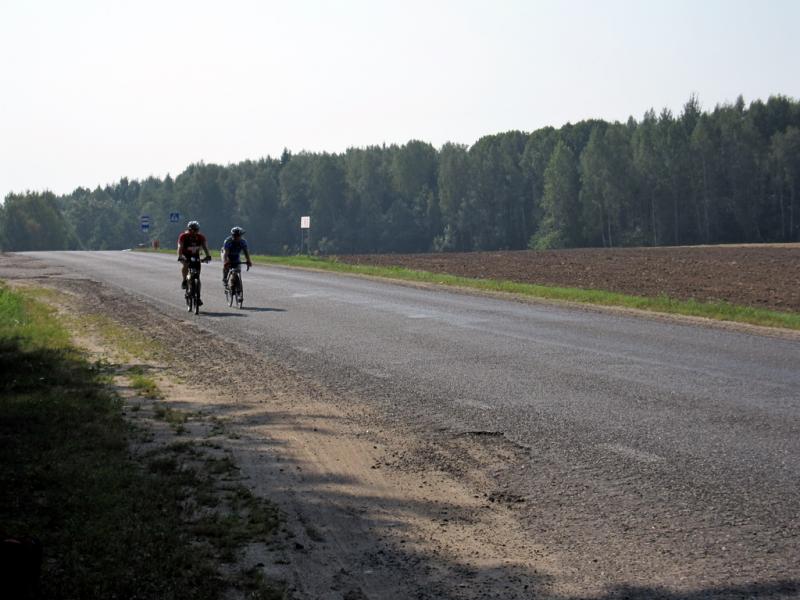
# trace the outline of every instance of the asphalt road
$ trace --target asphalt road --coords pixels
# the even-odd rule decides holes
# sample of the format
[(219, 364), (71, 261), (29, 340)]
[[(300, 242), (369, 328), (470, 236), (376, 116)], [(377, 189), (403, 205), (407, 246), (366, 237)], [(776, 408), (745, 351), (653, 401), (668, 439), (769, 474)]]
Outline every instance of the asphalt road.
[(204, 304), (200, 317), (187, 316), (179, 284), (179, 266), (173, 256), (125, 252), (63, 253), (33, 254), (85, 277), (112, 284), (183, 319), (194, 318), (201, 326), (283, 360), (301, 372), (310, 372), (340, 389), (365, 391), (391, 415), (425, 424), (432, 431), (499, 433), (525, 450), (531, 461), (516, 473), (504, 473), (504, 485), (529, 501), (520, 514), (541, 538), (569, 546), (585, 535), (581, 557), (600, 552), (660, 569), (665, 580), (684, 572), (698, 582), (751, 581), (758, 585), (800, 580), (800, 341), (620, 315), (517, 302), (322, 273), (258, 266), (244, 274), (245, 310), (229, 308), (222, 297), (219, 261), (203, 268)]

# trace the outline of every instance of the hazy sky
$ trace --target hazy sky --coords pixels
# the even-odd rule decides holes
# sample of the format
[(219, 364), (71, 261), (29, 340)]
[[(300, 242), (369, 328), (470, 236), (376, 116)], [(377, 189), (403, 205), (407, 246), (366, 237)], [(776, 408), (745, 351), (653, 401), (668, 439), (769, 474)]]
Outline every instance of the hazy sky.
[(66, 193), (81, 185), (91, 188), (120, 180), (179, 174), (191, 162), (228, 163), (280, 154), (281, 149), (340, 152), (349, 147), (422, 139), (439, 147), (448, 140), (470, 145), (483, 135), (515, 129), (526, 131), (592, 117), (618, 121), (666, 106), (678, 114), (691, 93), (697, 93), (704, 110), (744, 95), (746, 102), (776, 94), (800, 98), (800, 34), (800, 0), (598, 0), (594, 1), (280, 0), (184, 0), (0, 0), (0, 196), (29, 189)]

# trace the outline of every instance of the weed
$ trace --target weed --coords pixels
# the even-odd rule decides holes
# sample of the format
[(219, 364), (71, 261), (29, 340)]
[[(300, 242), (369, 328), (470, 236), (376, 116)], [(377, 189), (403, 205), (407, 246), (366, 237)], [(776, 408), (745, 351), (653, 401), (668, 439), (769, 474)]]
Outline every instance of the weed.
[(240, 571), (237, 580), (237, 587), (246, 593), (247, 598), (254, 600), (282, 600), (285, 596), (284, 591), (280, 589), (272, 582), (268, 582), (261, 571), (255, 568)]
[(163, 403), (154, 404), (154, 413), (155, 417), (168, 423), (174, 427), (172, 429), (183, 428), (184, 424), (188, 421), (189, 415), (187, 412), (175, 409)]
[(136, 374), (129, 374), (129, 380), (132, 387), (142, 396), (149, 399), (159, 399), (163, 398), (163, 394), (158, 387), (155, 381), (151, 378), (144, 375)]
[(207, 469), (209, 473), (216, 475), (229, 475), (237, 473), (239, 469), (234, 462), (228, 455), (221, 458), (207, 458)]

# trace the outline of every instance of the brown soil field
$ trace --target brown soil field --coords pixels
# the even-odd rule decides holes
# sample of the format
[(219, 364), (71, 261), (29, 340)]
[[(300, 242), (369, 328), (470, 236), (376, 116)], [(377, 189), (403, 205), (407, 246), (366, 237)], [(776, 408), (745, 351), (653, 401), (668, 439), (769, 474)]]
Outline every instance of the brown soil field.
[(351, 264), (401, 267), (473, 278), (503, 280), (550, 286), (603, 290), (638, 296), (653, 297), (663, 295), (680, 300), (723, 301), (741, 305), (790, 312), (800, 312), (800, 244), (772, 244), (768, 245), (745, 245), (604, 249), (579, 249), (540, 251), (511, 251), (456, 253), (369, 255), (344, 255), (336, 257), (339, 261)]

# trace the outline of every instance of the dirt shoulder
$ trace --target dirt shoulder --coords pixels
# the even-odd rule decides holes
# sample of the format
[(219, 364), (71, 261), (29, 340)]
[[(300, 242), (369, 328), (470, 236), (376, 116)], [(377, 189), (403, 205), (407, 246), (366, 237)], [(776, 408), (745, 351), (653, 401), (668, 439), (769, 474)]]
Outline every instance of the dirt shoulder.
[[(267, 579), (284, 583), (287, 598), (330, 599), (387, 598), (496, 598), (571, 597), (588, 591), (580, 577), (571, 576), (561, 568), (558, 557), (532, 542), (515, 519), (516, 499), (498, 490), (492, 475), (522, 459), (522, 451), (498, 437), (477, 434), (440, 439), (374, 413), (364, 398), (346, 397), (263, 356), (203, 330), (192, 320), (164, 316), (144, 303), (134, 302), (93, 281), (61, 277), (59, 271), (26, 263), (0, 256), (0, 277), (10, 279), (14, 285), (48, 286), (62, 295), (61, 309), (81, 317), (100, 317), (145, 336), (161, 351), (139, 353), (139, 363), (157, 376), (165, 406), (192, 416), (184, 434), (189, 437), (219, 426), (214, 442), (220, 454), (231, 457), (240, 471), (237, 481), (244, 482), (256, 495), (277, 503), (286, 521), (281, 533), (270, 544), (248, 546), (242, 568), (259, 570)], [(97, 356), (115, 360), (115, 345), (87, 333), (78, 339)]]

